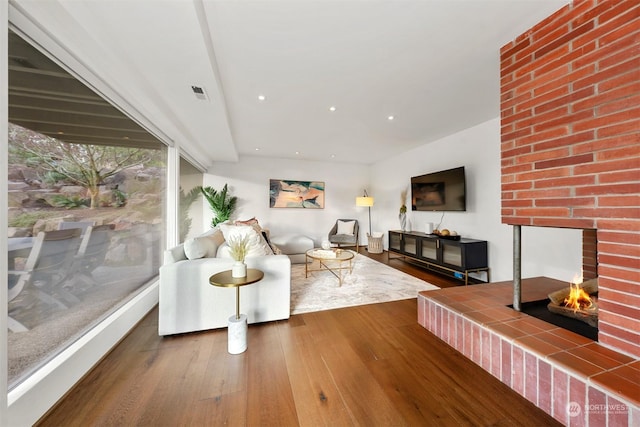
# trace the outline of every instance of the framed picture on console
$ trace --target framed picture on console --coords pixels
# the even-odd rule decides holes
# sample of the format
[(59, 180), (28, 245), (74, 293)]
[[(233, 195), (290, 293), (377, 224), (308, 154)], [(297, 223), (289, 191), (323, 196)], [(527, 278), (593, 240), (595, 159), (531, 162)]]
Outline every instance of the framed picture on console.
[(309, 181), (270, 179), (269, 192), (269, 198), (270, 208), (293, 208), (324, 209), (324, 203), (325, 183), (318, 181)]

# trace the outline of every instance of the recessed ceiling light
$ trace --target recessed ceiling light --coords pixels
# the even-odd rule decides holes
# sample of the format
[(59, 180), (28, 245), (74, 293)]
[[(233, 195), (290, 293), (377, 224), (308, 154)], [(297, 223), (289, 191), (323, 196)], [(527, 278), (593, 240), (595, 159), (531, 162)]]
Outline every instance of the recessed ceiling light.
[(390, 121), (391, 121), (395, 119), (396, 118), (392, 115), (390, 115), (386, 118)]
[(258, 97), (257, 97), (259, 101), (264, 101), (266, 100), (266, 96), (261, 94), (262, 95), (258, 95)]
[(329, 109), (330, 112), (334, 112), (336, 111), (336, 107), (334, 106), (330, 106)]
[(261, 148), (257, 147), (256, 146), (255, 151), (260, 151), (260, 149)]
[(331, 158), (335, 158), (337, 156), (335, 154), (331, 154), (330, 156)]
[(295, 154), (298, 155), (301, 153), (298, 151), (296, 151)]

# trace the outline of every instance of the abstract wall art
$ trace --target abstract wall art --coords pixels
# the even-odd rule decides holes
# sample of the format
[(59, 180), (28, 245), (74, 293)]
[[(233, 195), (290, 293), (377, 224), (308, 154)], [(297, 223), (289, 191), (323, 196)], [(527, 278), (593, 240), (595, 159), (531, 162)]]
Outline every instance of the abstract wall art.
[(325, 186), (324, 182), (315, 181), (282, 180), (276, 179), (271, 179), (270, 182), (269, 192), (270, 208), (299, 208), (320, 209), (324, 209), (324, 200)]

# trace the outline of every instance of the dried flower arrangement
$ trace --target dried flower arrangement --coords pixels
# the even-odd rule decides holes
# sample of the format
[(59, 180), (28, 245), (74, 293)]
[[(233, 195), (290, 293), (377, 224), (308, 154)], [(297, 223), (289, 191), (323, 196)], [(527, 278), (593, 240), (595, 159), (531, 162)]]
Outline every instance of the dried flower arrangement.
[(227, 240), (230, 250), (230, 254), (235, 261), (239, 261), (244, 262), (246, 256), (249, 250), (250, 244), (248, 235), (243, 236), (235, 236), (231, 237)]
[(401, 204), (400, 211), (398, 211), (402, 214), (406, 213), (407, 210), (406, 203), (407, 196), (408, 190), (406, 187), (402, 192), (401, 190)]

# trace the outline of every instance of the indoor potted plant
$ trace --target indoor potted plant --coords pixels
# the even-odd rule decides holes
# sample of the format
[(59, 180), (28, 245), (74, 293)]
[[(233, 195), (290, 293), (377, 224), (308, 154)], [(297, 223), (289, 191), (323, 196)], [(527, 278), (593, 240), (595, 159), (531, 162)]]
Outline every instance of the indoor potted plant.
[(235, 209), (237, 201), (237, 197), (229, 195), (227, 183), (226, 183), (221, 191), (216, 190), (212, 187), (209, 186), (205, 187), (198, 187), (209, 204), (214, 216), (211, 223), (212, 228), (221, 223), (228, 220)]

